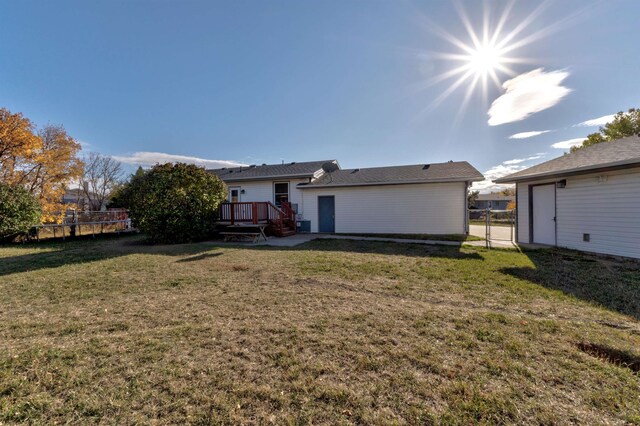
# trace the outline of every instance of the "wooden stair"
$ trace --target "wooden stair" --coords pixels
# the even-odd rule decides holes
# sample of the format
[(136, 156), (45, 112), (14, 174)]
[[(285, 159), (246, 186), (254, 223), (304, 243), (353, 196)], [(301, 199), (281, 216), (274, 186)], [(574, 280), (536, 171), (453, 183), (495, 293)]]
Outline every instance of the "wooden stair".
[(290, 203), (286, 202), (281, 203), (281, 207), (279, 208), (271, 203), (268, 203), (269, 213), (269, 221), (270, 225), (267, 229), (267, 232), (278, 237), (284, 237), (294, 235), (296, 234), (296, 225), (295, 214), (293, 211)]

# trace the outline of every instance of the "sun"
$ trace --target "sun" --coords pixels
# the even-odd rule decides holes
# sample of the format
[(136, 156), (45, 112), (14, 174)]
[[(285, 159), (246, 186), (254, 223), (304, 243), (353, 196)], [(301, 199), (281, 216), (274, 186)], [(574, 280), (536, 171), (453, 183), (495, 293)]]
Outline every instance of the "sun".
[[(526, 45), (542, 38), (552, 31), (548, 28), (543, 28), (523, 37), (526, 28), (541, 14), (548, 2), (544, 2), (522, 20), (516, 20), (509, 18), (514, 2), (510, 1), (497, 19), (492, 21), (486, 1), (481, 25), (473, 25), (466, 12), (459, 2), (453, 2), (466, 32), (466, 37), (455, 36), (437, 24), (426, 18), (426, 26), (434, 34), (451, 44), (453, 48), (451, 52), (430, 52), (432, 58), (449, 62), (451, 66), (445, 71), (429, 79), (422, 87), (427, 87), (447, 81), (451, 81), (449, 85), (439, 96), (432, 100), (429, 109), (433, 109), (459, 88), (466, 84), (466, 89), (459, 113), (465, 108), (476, 89), (480, 87), (485, 103), (488, 98), (489, 85), (493, 83), (499, 90), (502, 86), (501, 79), (506, 76), (511, 78), (518, 74), (510, 67), (514, 65), (533, 62), (532, 58), (516, 57), (511, 54)], [(509, 24), (515, 26), (509, 31), (504, 30)]]
[(499, 49), (488, 43), (487, 43), (476, 48), (471, 54), (469, 54), (467, 59), (469, 68), (473, 71), (475, 75), (485, 76), (490, 73), (494, 73), (504, 67), (502, 63), (503, 58)]

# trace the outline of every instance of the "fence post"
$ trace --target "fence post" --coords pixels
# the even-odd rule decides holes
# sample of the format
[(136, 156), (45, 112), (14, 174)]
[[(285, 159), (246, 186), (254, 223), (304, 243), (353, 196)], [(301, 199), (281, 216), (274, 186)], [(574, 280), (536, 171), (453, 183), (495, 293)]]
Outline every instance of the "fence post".
[(258, 224), (258, 220), (257, 203), (253, 201), (251, 206), (252, 208), (252, 223), (254, 224)]
[(489, 242), (490, 238), (490, 221), (489, 219), (490, 211), (489, 209), (485, 209), (485, 244), (487, 249), (491, 247)]

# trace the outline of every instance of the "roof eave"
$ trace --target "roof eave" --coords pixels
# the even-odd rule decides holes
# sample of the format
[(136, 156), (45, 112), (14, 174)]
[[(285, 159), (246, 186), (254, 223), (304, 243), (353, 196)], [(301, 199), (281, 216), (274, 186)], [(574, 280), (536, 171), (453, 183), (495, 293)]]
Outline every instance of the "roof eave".
[(221, 179), (226, 182), (254, 181), (276, 180), (281, 179), (309, 178), (313, 178), (314, 174), (313, 173), (309, 174), (282, 175), (251, 177), (229, 178), (226, 176), (222, 176), (216, 175)]
[(598, 166), (589, 166), (578, 168), (528, 175), (515, 177), (507, 176), (494, 180), (493, 182), (498, 184), (505, 183), (517, 183), (525, 181), (571, 176), (618, 170), (636, 167), (640, 167), (640, 158), (635, 158), (633, 159), (597, 165)]
[(376, 182), (348, 183), (311, 184), (298, 184), (296, 188), (305, 189), (317, 189), (339, 187), (377, 186), (395, 185), (418, 184), (441, 183), (472, 182), (483, 181), (484, 177), (464, 177), (466, 178), (446, 179), (414, 180), (404, 181)]

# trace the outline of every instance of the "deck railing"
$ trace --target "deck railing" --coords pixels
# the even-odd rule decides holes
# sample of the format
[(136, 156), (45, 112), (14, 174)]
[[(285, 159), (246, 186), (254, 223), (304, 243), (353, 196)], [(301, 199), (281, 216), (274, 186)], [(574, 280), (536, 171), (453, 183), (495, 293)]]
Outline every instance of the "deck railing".
[(255, 224), (269, 222), (281, 227), (285, 221), (295, 221), (295, 215), (290, 203), (282, 203), (282, 209), (269, 202), (230, 202), (221, 204), (220, 213), (220, 222), (228, 222), (232, 225), (239, 223), (248, 223)]

